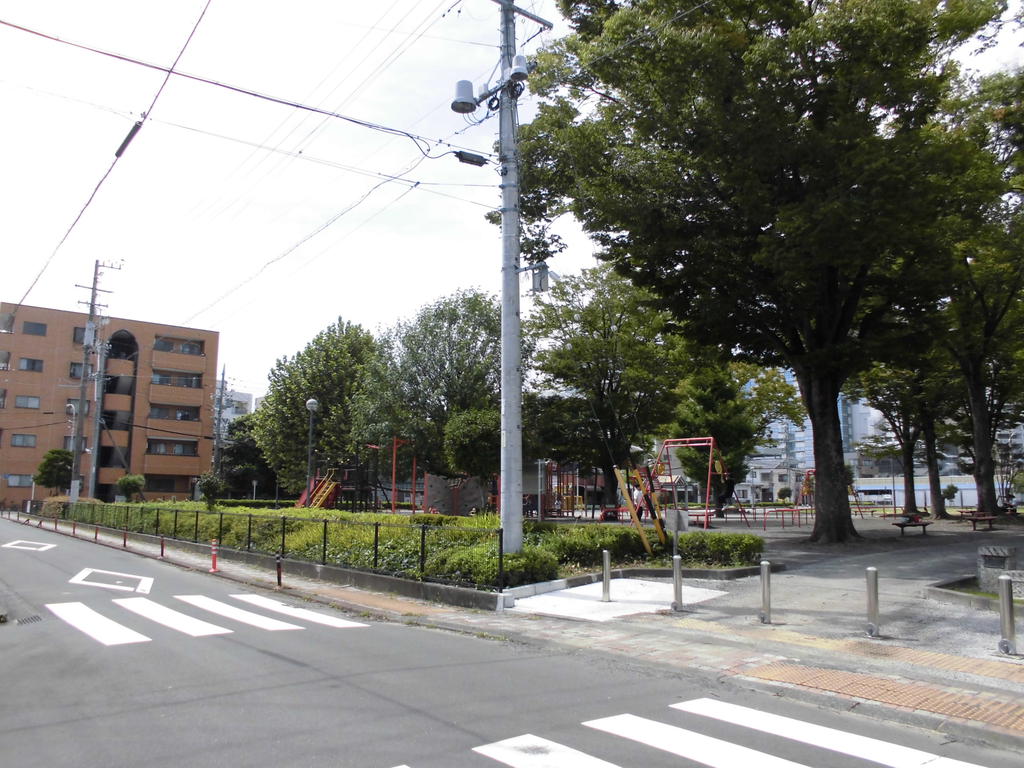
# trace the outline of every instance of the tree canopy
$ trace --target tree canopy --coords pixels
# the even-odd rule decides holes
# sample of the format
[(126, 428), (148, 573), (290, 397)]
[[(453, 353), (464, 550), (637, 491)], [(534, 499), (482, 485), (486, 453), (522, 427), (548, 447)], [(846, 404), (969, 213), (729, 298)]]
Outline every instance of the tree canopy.
[[(606, 501), (613, 501), (616, 482), (612, 468), (629, 466), (635, 449), (647, 449), (669, 419), (676, 400), (674, 389), (685, 370), (686, 360), (681, 339), (670, 332), (668, 313), (649, 309), (650, 293), (634, 286), (605, 266), (556, 282), (547, 296), (538, 299), (536, 310), (524, 326), (536, 344), (537, 396), (530, 398), (524, 428), (530, 430), (530, 423), (545, 422), (549, 428), (538, 428), (536, 437), (553, 437), (551, 448), (562, 455), (548, 458), (571, 458), (590, 466), (601, 467), (605, 478)], [(550, 426), (562, 425), (552, 434)]]
[(305, 405), (308, 399), (317, 399), (319, 406), (314, 418), (314, 442), (318, 466), (328, 467), (343, 462), (351, 450), (352, 406), (363, 382), (362, 372), (374, 359), (376, 348), (372, 335), (358, 326), (340, 319), (319, 334), (301, 351), (293, 357), (279, 359), (270, 373), (268, 393), (260, 408), (256, 411), (253, 432), (258, 446), (283, 487), (297, 494), (306, 483), (308, 429), (310, 414)]
[(535, 232), (569, 210), (617, 269), (651, 291), (691, 338), (763, 365), (785, 365), (795, 372), (814, 431), (817, 515), (812, 538), (835, 542), (855, 535), (845, 486), (837, 398), (845, 379), (905, 340), (905, 319), (933, 310), (949, 281), (953, 257), (947, 217), (952, 209), (963, 219), (978, 213), (977, 201), (963, 196), (988, 193), (954, 183), (978, 164), (968, 139), (942, 127), (939, 107), (955, 76), (952, 51), (1000, 15), (1000, 0), (966, 0), (958, 4), (913, 0), (823, 2), (716, 0), (697, 6), (672, 0), (561, 0), (575, 32), (540, 56), (540, 76), (530, 80), (546, 99), (535, 121), (523, 129), (524, 183), (523, 213)]
[(64, 449), (50, 449), (44, 455), (33, 477), (33, 482), (39, 486), (49, 488), (56, 492), (70, 487), (73, 459), (72, 452)]
[(469, 440), (493, 447), (499, 444), (498, 424), (500, 375), (500, 309), (494, 297), (478, 291), (461, 291), (423, 307), (411, 321), (398, 323), (380, 337), (380, 357), (364, 371), (356, 418), (358, 440), (381, 445), (390, 444), (394, 436), (408, 442), (407, 450), (416, 455), (419, 466), (430, 472), (450, 476), (465, 474), (491, 474), (499, 470), (496, 449), (480, 448), (475, 455)]

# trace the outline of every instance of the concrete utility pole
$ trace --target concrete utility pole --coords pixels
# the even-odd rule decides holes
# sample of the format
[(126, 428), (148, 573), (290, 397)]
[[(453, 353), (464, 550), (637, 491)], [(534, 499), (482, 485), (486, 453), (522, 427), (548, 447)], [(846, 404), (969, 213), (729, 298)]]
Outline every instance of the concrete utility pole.
[(93, 423), (91, 464), (87, 477), (87, 488), (86, 495), (90, 498), (94, 498), (97, 484), (101, 445), (101, 423), (104, 391), (105, 385), (105, 370), (107, 350), (107, 343), (97, 338), (95, 345), (97, 354), (97, 363), (95, 375)]
[[(502, 247), (501, 337), (500, 508), (504, 552), (518, 552), (522, 549), (523, 531), (523, 514), (521, 326), (519, 292), (520, 256), (519, 189), (519, 157), (517, 143), (517, 100), (528, 74), (525, 57), (515, 55), (515, 15), (519, 14), (550, 30), (553, 24), (517, 6), (510, 0), (492, 0), (501, 6), (501, 81), (497, 86), (475, 96), (471, 81), (460, 81), (456, 87), (456, 97), (451, 106), (456, 113), (467, 114), (497, 94), (499, 101), (499, 153), (502, 199), (501, 215)], [(486, 161), (470, 153), (456, 153), (460, 161), (482, 166)]]
[[(97, 293), (111, 293), (98, 288), (101, 267), (107, 267), (98, 260), (95, 263), (89, 303), (89, 313), (83, 341), (83, 357), (79, 393), (74, 421), (72, 441), (72, 461), (70, 499), (72, 503), (77, 502), (81, 485), (80, 475), (82, 450), (80, 444), (84, 439), (84, 424), (88, 393), (89, 370), (90, 356), (95, 345), (96, 327)], [(91, 459), (94, 466), (96, 462), (95, 454)], [(87, 286), (76, 286), (82, 288)]]

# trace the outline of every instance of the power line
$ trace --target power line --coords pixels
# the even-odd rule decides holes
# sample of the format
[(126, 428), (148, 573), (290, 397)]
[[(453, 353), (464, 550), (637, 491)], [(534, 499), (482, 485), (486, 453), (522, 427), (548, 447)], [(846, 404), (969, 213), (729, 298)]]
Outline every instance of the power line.
[(400, 136), (410, 139), (425, 157), (436, 158), (428, 153), (431, 146), (443, 146), (455, 149), (472, 149), (426, 137), (401, 129), (391, 127), (291, 100), (277, 97), (200, 76), (178, 71), (145, 61), (66, 40), (0, 19), (0, 25), (5, 26), (58, 43), (175, 76), (295, 109), (335, 118), (361, 127), (391, 135)]
[[(208, 0), (193, 27), (170, 69), (165, 69), (166, 76), (157, 91), (148, 109), (142, 115), (142, 119), (136, 122), (115, 153), (113, 161), (97, 183), (75, 218), (42, 266), (11, 313), (12, 319), (54, 259), (57, 253), (70, 236), (120, 159), (128, 145), (141, 128), (147, 114), (151, 112), (164, 89), (174, 68), (190, 43), (212, 0)], [(0, 24), (22, 29), (6, 22), (0, 21)]]

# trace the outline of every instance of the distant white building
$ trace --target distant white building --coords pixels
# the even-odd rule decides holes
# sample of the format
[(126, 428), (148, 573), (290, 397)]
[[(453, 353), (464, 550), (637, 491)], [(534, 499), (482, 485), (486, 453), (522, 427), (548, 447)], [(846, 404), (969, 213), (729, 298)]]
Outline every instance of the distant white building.
[(225, 388), (222, 393), (222, 381), (218, 381), (214, 401), (214, 413), (217, 414), (219, 409), (219, 420), (217, 420), (216, 429), (222, 439), (226, 437), (228, 428), (232, 421), (239, 417), (253, 412), (253, 394)]

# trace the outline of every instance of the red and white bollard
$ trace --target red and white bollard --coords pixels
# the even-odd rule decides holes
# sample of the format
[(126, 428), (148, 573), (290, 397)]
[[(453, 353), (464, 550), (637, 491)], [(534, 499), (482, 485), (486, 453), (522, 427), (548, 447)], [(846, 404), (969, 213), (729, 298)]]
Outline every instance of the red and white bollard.
[(73, 519), (72, 524), (72, 536), (76, 536), (77, 525), (77, 521)]
[(211, 540), (211, 553), (212, 565), (208, 572), (213, 573), (218, 572), (217, 564), (218, 546), (218, 540)]

